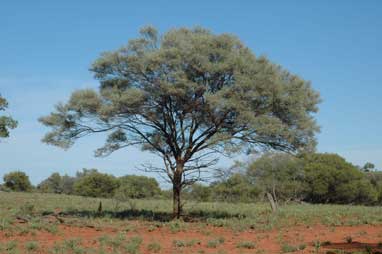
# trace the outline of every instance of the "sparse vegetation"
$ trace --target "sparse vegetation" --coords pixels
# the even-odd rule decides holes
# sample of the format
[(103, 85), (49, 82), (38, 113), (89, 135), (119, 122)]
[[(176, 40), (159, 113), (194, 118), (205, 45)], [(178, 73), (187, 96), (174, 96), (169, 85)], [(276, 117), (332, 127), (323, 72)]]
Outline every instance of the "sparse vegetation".
[(243, 241), (238, 243), (237, 243), (236, 247), (238, 248), (251, 249), (255, 249), (256, 245), (254, 242), (247, 241)]

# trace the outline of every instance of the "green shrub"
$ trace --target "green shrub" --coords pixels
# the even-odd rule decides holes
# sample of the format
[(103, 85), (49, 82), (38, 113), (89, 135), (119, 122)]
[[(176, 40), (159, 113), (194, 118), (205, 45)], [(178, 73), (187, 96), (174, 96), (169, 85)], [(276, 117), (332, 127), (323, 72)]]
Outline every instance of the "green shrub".
[(118, 180), (120, 186), (116, 190), (115, 194), (115, 198), (121, 201), (125, 201), (128, 199), (132, 199), (151, 198), (160, 195), (161, 191), (158, 182), (153, 178), (148, 177), (144, 176), (129, 175), (129, 176), (120, 177)]
[(106, 198), (113, 197), (115, 191), (118, 186), (118, 181), (114, 176), (97, 172), (92, 172), (81, 177), (74, 184), (74, 190), (76, 194), (84, 196), (93, 197), (104, 197)]
[(12, 191), (25, 192), (30, 192), (33, 188), (28, 176), (23, 172), (19, 171), (15, 171), (7, 174), (3, 176), (4, 183), (4, 187)]

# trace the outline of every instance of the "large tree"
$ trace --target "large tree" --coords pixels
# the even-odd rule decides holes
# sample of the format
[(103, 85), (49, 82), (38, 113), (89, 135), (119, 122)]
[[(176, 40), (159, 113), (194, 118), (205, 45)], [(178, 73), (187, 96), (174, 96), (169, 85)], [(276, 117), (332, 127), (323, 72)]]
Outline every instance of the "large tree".
[[(0, 138), (4, 138), (9, 137), (9, 129), (13, 129), (16, 128), (17, 124), (17, 123), (15, 120), (8, 116), (0, 116)], [(7, 109), (8, 105), (8, 104), (7, 100), (0, 95), (0, 111), (4, 111)]]
[(104, 53), (92, 65), (91, 70), (100, 82), (99, 92), (90, 89), (75, 91), (67, 103), (57, 105), (55, 111), (48, 116), (41, 118), (41, 122), (53, 129), (43, 138), (44, 142), (65, 148), (70, 147), (77, 139), (93, 133), (109, 132), (105, 145), (96, 151), (96, 156), (105, 156), (117, 150), (133, 145), (137, 145), (163, 158), (163, 167), (149, 166), (147, 170), (164, 174), (173, 186), (174, 215), (180, 216), (182, 207), (181, 200), (181, 191), (185, 186), (200, 180), (206, 170), (216, 163), (220, 153), (231, 153), (251, 149), (269, 148), (286, 151), (293, 151), (314, 147), (315, 141), (314, 134), (318, 129), (313, 116), (319, 102), (319, 94), (311, 88), (310, 83), (290, 73), (278, 65), (274, 64), (264, 57), (257, 57), (235, 36), (228, 34), (217, 35), (202, 28), (188, 29), (184, 28), (171, 30), (161, 36), (151, 27), (146, 27), (141, 30), (139, 38), (132, 40), (125, 46), (117, 50)]

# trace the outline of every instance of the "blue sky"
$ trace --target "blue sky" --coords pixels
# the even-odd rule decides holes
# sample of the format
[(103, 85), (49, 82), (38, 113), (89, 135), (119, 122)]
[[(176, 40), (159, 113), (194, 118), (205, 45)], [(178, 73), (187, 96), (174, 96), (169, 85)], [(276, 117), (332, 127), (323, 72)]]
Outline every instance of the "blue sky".
[[(40, 139), (47, 130), (37, 122), (37, 118), (50, 112), (55, 104), (66, 99), (74, 89), (97, 87), (97, 83), (87, 69), (102, 51), (115, 49), (137, 36), (140, 27), (150, 24), (155, 26), (162, 32), (174, 27), (201, 25), (217, 33), (227, 32), (235, 34), (258, 55), (264, 55), (307, 80), (311, 81), (314, 88), (320, 91), (323, 100), (317, 119), (322, 129), (318, 137), (318, 152), (337, 152), (353, 163), (360, 164), (370, 161), (382, 169), (382, 137), (380, 130), (382, 123), (382, 28), (382, 1), (206, 1), (29, 1), (2, 1), (0, 8), (0, 93), (9, 100), (10, 106), (9, 112), (19, 121), (19, 128), (12, 132), (12, 137), (0, 143), (0, 176), (9, 171), (19, 169), (28, 173), (33, 183), (37, 183), (55, 171), (71, 174), (82, 168), (95, 168), (118, 175), (138, 173), (135, 168), (143, 162), (156, 159), (135, 148), (119, 151), (107, 158), (93, 158), (93, 150), (102, 144), (102, 137), (87, 138), (77, 143), (72, 149), (65, 151), (41, 143)], [(223, 160), (221, 165), (228, 165), (229, 161)]]

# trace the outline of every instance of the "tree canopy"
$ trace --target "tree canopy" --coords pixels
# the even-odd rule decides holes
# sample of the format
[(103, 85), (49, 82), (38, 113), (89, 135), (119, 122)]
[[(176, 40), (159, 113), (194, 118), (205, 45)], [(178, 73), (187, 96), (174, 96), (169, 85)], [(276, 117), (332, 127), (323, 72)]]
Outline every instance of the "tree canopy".
[(33, 187), (30, 181), (28, 176), (23, 172), (19, 171), (13, 171), (3, 176), (4, 184), (6, 190), (16, 191), (21, 192), (26, 192), (31, 191)]
[(312, 114), (318, 111), (319, 94), (311, 88), (310, 83), (271, 62), (265, 57), (258, 57), (235, 36), (228, 34), (216, 34), (199, 27), (191, 29), (183, 28), (171, 30), (161, 36), (154, 27), (145, 27), (140, 32), (140, 37), (129, 41), (127, 45), (117, 50), (103, 53), (92, 65), (91, 70), (100, 82), (99, 91), (88, 89), (75, 91), (67, 103), (57, 105), (54, 112), (39, 120), (52, 130), (44, 137), (43, 142), (68, 149), (77, 139), (90, 134), (105, 132), (109, 133), (104, 146), (95, 151), (97, 156), (104, 156), (127, 146), (136, 145), (160, 156), (164, 163), (163, 167), (148, 165), (147, 170), (164, 174), (173, 185), (174, 197), (174, 211), (179, 217), (181, 208), (180, 193), (183, 187), (199, 180), (205, 171), (217, 162), (219, 153), (229, 154), (240, 151), (267, 148), (286, 151), (309, 150), (315, 146), (315, 133), (319, 130)]
[[(4, 138), (9, 137), (9, 130), (17, 127), (17, 121), (16, 121), (9, 116), (0, 116), (0, 138)], [(8, 108), (8, 104), (7, 100), (0, 95), (0, 111), (4, 111)]]

